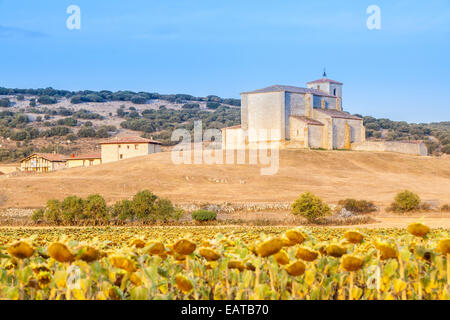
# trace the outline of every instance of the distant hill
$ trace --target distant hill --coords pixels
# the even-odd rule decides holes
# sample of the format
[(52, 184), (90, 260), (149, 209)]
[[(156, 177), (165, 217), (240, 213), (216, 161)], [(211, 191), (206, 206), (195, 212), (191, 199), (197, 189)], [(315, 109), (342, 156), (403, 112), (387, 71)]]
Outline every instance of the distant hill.
[[(194, 121), (202, 120), (205, 128), (221, 128), (240, 124), (240, 100), (223, 98), (213, 95), (205, 97), (196, 97), (186, 94), (166, 94), (125, 91), (69, 91), (50, 88), (42, 89), (14, 89), (0, 88), (0, 162), (10, 162), (15, 161), (34, 152), (50, 152), (54, 151), (65, 154), (96, 151), (98, 139), (119, 135), (138, 135), (161, 140), (166, 147), (175, 143), (171, 141), (171, 132), (178, 127), (192, 130)], [(364, 116), (367, 139), (378, 140), (424, 140), (431, 154), (438, 155), (445, 153), (450, 154), (450, 122), (412, 124)]]
[(397, 192), (407, 189), (417, 193), (424, 201), (437, 200), (441, 205), (450, 203), (450, 162), (448, 156), (437, 158), (378, 152), (293, 150), (281, 150), (278, 174), (271, 176), (261, 176), (259, 165), (177, 165), (172, 162), (170, 151), (87, 168), (74, 168), (46, 174), (13, 176), (6, 178), (0, 176), (0, 196), (5, 199), (4, 207), (42, 207), (50, 199), (62, 199), (70, 194), (86, 197), (90, 194), (101, 194), (109, 203), (130, 198), (138, 191), (148, 189), (177, 203), (229, 202), (234, 203), (291, 202), (304, 192), (309, 191), (321, 197), (328, 203), (335, 204), (340, 200), (350, 198), (370, 200), (383, 207), (389, 205)]

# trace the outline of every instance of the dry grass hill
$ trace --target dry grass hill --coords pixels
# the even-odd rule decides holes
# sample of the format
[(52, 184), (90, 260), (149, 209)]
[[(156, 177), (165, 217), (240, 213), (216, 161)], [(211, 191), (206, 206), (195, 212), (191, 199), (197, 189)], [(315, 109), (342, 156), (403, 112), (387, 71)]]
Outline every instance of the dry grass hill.
[(339, 200), (350, 197), (375, 201), (379, 205), (388, 205), (397, 191), (409, 189), (417, 193), (425, 200), (439, 200), (441, 204), (450, 202), (450, 158), (419, 157), (389, 153), (330, 151), (286, 150), (280, 153), (280, 170), (275, 176), (260, 176), (260, 166), (250, 165), (176, 165), (172, 163), (170, 153), (166, 152), (88, 168), (78, 168), (45, 174), (13, 177), (0, 176), (0, 194), (5, 200), (1, 206), (19, 208), (43, 206), (48, 199), (60, 199), (73, 194), (85, 197), (90, 194), (99, 193), (110, 203), (120, 199), (129, 198), (139, 190), (148, 189), (177, 203), (202, 202), (230, 202), (234, 203), (251, 202), (291, 202), (302, 192), (311, 191), (330, 203), (335, 203)]

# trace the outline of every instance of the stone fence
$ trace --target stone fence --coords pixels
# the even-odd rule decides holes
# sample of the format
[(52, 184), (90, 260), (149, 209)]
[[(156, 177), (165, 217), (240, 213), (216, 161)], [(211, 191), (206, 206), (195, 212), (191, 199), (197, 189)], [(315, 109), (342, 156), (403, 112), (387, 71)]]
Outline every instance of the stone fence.
[(359, 143), (352, 143), (351, 148), (352, 150), (361, 151), (370, 151), (389, 152), (393, 152), (413, 155), (424, 156), (428, 156), (428, 151), (426, 145), (421, 141), (366, 141)]

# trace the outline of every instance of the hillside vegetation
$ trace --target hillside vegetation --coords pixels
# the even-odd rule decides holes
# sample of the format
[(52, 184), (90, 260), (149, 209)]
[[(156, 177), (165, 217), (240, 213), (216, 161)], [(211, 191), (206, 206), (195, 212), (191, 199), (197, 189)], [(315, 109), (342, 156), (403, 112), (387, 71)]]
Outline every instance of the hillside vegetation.
[[(219, 129), (240, 123), (240, 99), (225, 99), (217, 96), (197, 97), (185, 94), (166, 95), (155, 93), (124, 91), (80, 91), (76, 92), (51, 89), (14, 89), (0, 88), (0, 162), (9, 162), (16, 161), (34, 152), (49, 152), (56, 151), (63, 154), (90, 152), (96, 150), (98, 140), (124, 133), (157, 139), (167, 146), (174, 145), (170, 135), (174, 129), (183, 128), (192, 131), (195, 120), (201, 120), (205, 129), (215, 128)], [(366, 134), (368, 139), (396, 141), (403, 140), (424, 140), (432, 155), (450, 154), (450, 122), (412, 124), (360, 115), (367, 129)]]

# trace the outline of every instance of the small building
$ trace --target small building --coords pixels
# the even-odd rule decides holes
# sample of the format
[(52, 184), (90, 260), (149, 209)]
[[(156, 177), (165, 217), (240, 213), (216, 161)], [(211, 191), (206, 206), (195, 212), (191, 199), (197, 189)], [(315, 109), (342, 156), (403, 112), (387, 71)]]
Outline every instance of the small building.
[(59, 154), (51, 153), (50, 154), (46, 153), (34, 153), (23, 159), (20, 163), (20, 170), (26, 172), (34, 172), (43, 173), (57, 170), (65, 168), (66, 164), (65, 156)]
[(117, 137), (100, 143), (101, 147), (101, 162), (106, 163), (118, 161), (135, 157), (143, 156), (155, 153), (161, 152), (161, 147), (162, 143), (151, 139), (147, 139), (139, 137)]
[(66, 167), (68, 168), (83, 167), (87, 167), (102, 164), (101, 153), (96, 153), (94, 154), (88, 154), (75, 156), (77, 155), (73, 154), (70, 157), (66, 158)]

